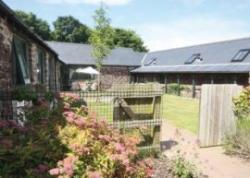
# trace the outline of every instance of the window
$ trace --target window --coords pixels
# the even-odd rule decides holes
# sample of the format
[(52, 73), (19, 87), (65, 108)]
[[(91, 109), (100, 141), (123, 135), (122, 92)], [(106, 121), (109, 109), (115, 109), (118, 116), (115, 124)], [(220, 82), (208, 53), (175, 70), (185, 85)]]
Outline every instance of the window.
[(45, 83), (45, 54), (43, 50), (38, 50), (38, 61), (37, 65), (38, 71), (37, 70), (38, 74), (38, 80), (41, 84)]
[(155, 65), (156, 64), (157, 58), (152, 58), (144, 65), (146, 66)]
[(15, 76), (15, 84), (20, 85), (26, 84), (30, 84), (29, 72), (28, 68), (29, 69), (27, 54), (27, 47), (26, 43), (22, 40), (16, 37), (14, 37), (13, 44), (13, 53), (12, 55), (14, 60), (15, 68), (14, 74)]
[(231, 61), (232, 62), (240, 62), (244, 60), (249, 54), (250, 53), (250, 49), (243, 49), (241, 50), (235, 55)]
[(55, 62), (53, 61), (55, 61), (53, 57), (50, 57), (49, 60), (49, 75), (48, 73), (49, 77), (49, 86), (51, 90), (55, 88), (55, 78), (54, 75), (55, 77), (55, 72), (54, 67), (55, 69)]
[(200, 53), (196, 53), (198, 54), (194, 54), (184, 63), (187, 64), (191, 64), (195, 61), (197, 60), (202, 61), (202, 59)]

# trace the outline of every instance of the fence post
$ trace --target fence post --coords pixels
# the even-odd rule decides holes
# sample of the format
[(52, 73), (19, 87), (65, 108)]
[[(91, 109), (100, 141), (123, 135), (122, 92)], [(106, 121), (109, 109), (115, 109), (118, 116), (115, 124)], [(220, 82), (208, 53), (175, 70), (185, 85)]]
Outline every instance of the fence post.
[(237, 84), (237, 77), (238, 76), (234, 75), (234, 84)]
[(211, 84), (214, 84), (214, 78), (212, 73), (211, 76)]
[(165, 93), (168, 93), (168, 78), (166, 74), (165, 76), (165, 83), (164, 81), (165, 85)]
[(177, 77), (178, 91), (178, 95), (179, 97), (181, 93), (180, 88), (180, 77), (178, 73)]
[(192, 75), (192, 96), (194, 99), (196, 95), (195, 91), (196, 93), (196, 84), (195, 77), (196, 76)]

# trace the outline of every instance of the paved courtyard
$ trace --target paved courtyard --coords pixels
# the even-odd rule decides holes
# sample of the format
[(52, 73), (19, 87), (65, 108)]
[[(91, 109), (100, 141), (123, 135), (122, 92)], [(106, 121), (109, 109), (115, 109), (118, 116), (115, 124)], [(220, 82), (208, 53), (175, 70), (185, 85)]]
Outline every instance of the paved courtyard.
[(182, 129), (178, 129), (174, 127), (166, 122), (163, 122), (162, 133), (161, 135), (162, 147), (165, 151), (163, 152), (170, 158), (176, 155), (177, 150), (178, 151), (185, 156), (184, 157), (194, 163), (201, 172), (209, 177), (214, 178), (250, 178), (250, 163), (242, 159), (236, 157), (232, 157), (224, 154), (224, 151), (222, 147), (198, 148), (198, 141), (197, 136), (190, 132)]

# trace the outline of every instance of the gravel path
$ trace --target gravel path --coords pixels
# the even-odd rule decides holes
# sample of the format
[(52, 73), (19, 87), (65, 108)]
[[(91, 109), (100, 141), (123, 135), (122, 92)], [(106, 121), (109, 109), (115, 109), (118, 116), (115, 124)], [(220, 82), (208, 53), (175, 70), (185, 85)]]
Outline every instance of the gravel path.
[(197, 137), (193, 134), (185, 130), (178, 129), (164, 122), (163, 124), (161, 136), (162, 148), (165, 149), (164, 153), (167, 157), (171, 159), (175, 156), (177, 152), (181, 152), (187, 160), (191, 161), (192, 163), (196, 165), (199, 171), (211, 178), (250, 178), (250, 163), (245, 160), (236, 157), (232, 157), (224, 154), (224, 151), (222, 147), (199, 148), (198, 143)]

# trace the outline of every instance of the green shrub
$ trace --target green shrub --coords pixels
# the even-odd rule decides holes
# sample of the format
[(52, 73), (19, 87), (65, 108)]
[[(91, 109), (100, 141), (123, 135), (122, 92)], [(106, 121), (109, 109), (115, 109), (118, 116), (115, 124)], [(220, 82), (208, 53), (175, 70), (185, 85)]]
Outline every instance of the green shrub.
[(250, 157), (250, 87), (247, 87), (240, 95), (240, 96), (234, 99), (234, 109), (235, 115), (237, 119), (236, 124), (236, 132), (233, 134), (228, 134), (226, 137), (225, 143), (226, 143), (224, 147), (226, 151), (226, 153), (231, 154), (236, 154), (249, 159)]
[(247, 88), (243, 90), (239, 97), (235, 98), (234, 98), (233, 102), (234, 100), (234, 110), (235, 116), (239, 119), (250, 119), (250, 87), (247, 87)]
[(226, 148), (226, 153), (231, 154), (236, 154), (244, 158), (250, 159), (250, 120), (248, 119), (241, 119), (236, 122), (237, 126), (236, 133), (232, 135), (228, 135), (226, 139), (225, 150)]
[(176, 83), (171, 83), (173, 84), (168, 84), (167, 87), (167, 93), (170, 94), (177, 95), (181, 94), (182, 91), (188, 91), (191, 89), (186, 85), (180, 85)]
[(94, 117), (89, 115), (87, 111), (84, 107), (71, 107), (75, 100), (79, 99), (77, 95), (68, 94), (64, 95), (64, 110), (63, 114), (68, 123), (65, 126), (61, 128), (58, 135), (62, 143), (67, 146), (68, 150), (65, 154), (64, 159), (58, 161), (57, 165), (58, 166), (50, 170), (50, 174), (57, 177), (99, 177), (108, 178), (112, 177), (121, 178), (131, 177), (140, 178), (146, 178), (151, 176), (152, 172), (152, 168), (147, 160), (140, 160), (136, 159), (137, 151), (136, 144), (137, 146), (138, 139), (134, 137), (130, 137), (119, 134), (119, 132), (109, 127), (105, 121), (98, 120)]
[(0, 175), (3, 177), (28, 177), (49, 177), (48, 171), (50, 167), (56, 166), (57, 160), (62, 158), (67, 149), (61, 142), (57, 137), (58, 133), (58, 129), (57, 129), (59, 125), (64, 125), (64, 120), (62, 117), (58, 117), (60, 112), (61, 111), (54, 111), (51, 115), (49, 119), (36, 119), (31, 122), (29, 121), (23, 126), (18, 125), (15, 121), (9, 120), (9, 121), (1, 119), (0, 120)]
[(36, 102), (38, 97), (35, 91), (30, 87), (24, 86), (26, 87), (18, 87), (13, 91), (12, 95), (12, 99), (15, 100), (19, 101), (23, 101), (23, 100)]
[(176, 158), (171, 161), (171, 168), (173, 176), (179, 178), (194, 178), (198, 177), (198, 174), (195, 166), (188, 161), (184, 159), (181, 155), (178, 155)]
[[(127, 178), (131, 177), (140, 178), (146, 178), (152, 176), (152, 167), (149, 159), (142, 160), (136, 157), (138, 152), (136, 147), (138, 139), (134, 137), (129, 137), (121, 134), (108, 126), (107, 122), (98, 120), (89, 114), (86, 107), (70, 107), (78, 97), (74, 95), (67, 95), (59, 104), (58, 109), (50, 113), (49, 118), (43, 118), (43, 114), (36, 114), (22, 126), (18, 125), (15, 121), (0, 120), (0, 177), (23, 177), (27, 178), (40, 177), (84, 177), (88, 178), (97, 177), (108, 178), (112, 177), (121, 178)], [(38, 99), (35, 107), (42, 108), (46, 106), (46, 103)]]

